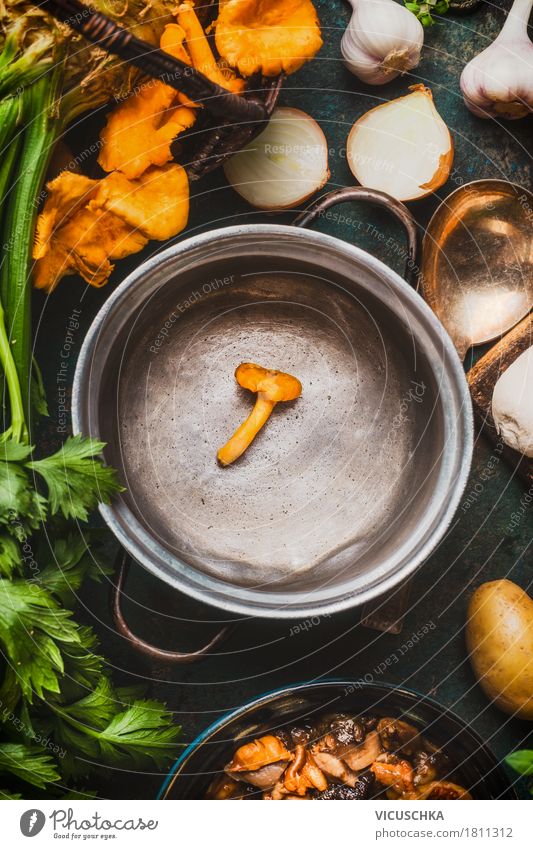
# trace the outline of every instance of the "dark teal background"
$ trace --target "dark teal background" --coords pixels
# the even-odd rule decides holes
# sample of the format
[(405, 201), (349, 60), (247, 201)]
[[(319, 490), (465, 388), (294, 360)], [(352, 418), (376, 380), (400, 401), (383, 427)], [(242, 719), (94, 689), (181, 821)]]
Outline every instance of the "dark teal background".
[[(461, 508), (447, 536), (413, 581), (410, 609), (400, 637), (360, 628), (356, 611), (325, 619), (307, 630), (296, 631), (297, 622), (246, 621), (214, 657), (190, 668), (150, 667), (113, 633), (109, 612), (109, 585), (90, 585), (81, 596), (87, 620), (97, 627), (105, 655), (112, 659), (120, 681), (148, 682), (151, 693), (165, 699), (183, 725), (183, 742), (187, 742), (221, 713), (260, 693), (291, 682), (325, 676), (382, 677), (374, 670), (389, 661), (384, 680), (403, 684), (440, 700), (473, 724), (500, 757), (531, 739), (531, 724), (510, 719), (490, 705), (473, 678), (465, 653), (463, 629), (468, 600), (474, 588), (483, 581), (507, 576), (527, 590), (533, 580), (531, 514), (526, 511), (517, 523), (512, 518), (520, 510), (525, 488), (504, 461), (491, 461), (492, 449), (483, 437), (477, 437), (472, 473), (465, 496), (470, 506)], [(405, 93), (409, 84), (423, 82), (432, 88), (436, 105), (451, 129), (456, 146), (452, 178), (434, 197), (410, 205), (422, 229), (440, 200), (461, 183), (483, 177), (500, 177), (531, 187), (532, 120), (503, 124), (474, 118), (465, 108), (459, 90), (459, 77), (464, 64), (489, 43), (502, 26), (503, 14), (498, 5), (484, 3), (471, 17), (447, 16), (427, 32), (422, 63), (412, 74), (383, 87), (364, 87), (339, 61), (339, 42), (350, 12), (344, 0), (318, 0), (325, 44), (318, 58), (286, 81), (281, 102), (307, 110), (320, 122), (330, 145), (331, 188), (354, 184), (345, 159), (346, 138), (354, 121), (372, 106)], [(51, 418), (42, 430), (41, 447), (51, 448), (63, 437), (58, 432), (57, 374), (67, 321), (74, 308), (82, 310), (67, 373), (71, 384), (76, 356), (87, 328), (106, 298), (132, 267), (163, 246), (159, 243), (119, 264), (109, 285), (101, 290), (89, 289), (79, 279), (67, 278), (49, 299), (37, 292), (34, 301), (37, 358), (44, 368)], [(137, 567), (126, 587), (131, 600), (125, 605), (128, 618), (144, 636), (167, 648), (194, 647), (214, 626), (193, 623), (218, 617), (218, 613), (175, 594)], [(222, 171), (194, 185), (189, 226), (177, 239), (205, 230), (236, 223), (267, 220), (265, 214), (252, 211), (226, 184)], [(365, 230), (368, 223), (401, 241), (402, 235), (386, 217), (372, 210), (352, 207), (345, 212), (365, 222), (359, 230), (322, 219), (318, 227), (343, 239), (354, 241), (402, 272), (398, 255)], [(107, 797), (154, 797), (162, 777), (134, 775), (108, 770), (90, 784)], [(71, 132), (70, 144), (84, 146), (96, 133), (102, 116), (93, 116)], [(413, 634), (431, 623), (435, 625), (408, 650), (401, 649)], [(293, 212), (274, 219), (290, 223)]]

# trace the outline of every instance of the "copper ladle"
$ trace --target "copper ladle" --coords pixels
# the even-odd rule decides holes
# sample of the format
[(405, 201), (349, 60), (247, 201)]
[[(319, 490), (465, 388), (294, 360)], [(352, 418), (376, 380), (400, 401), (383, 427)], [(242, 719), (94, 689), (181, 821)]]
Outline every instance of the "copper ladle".
[(424, 238), (421, 283), (422, 293), (450, 335), (460, 357), (464, 359), (470, 347), (489, 342), (500, 337), (522, 319), (533, 307), (533, 194), (524, 188), (504, 180), (486, 179), (465, 184), (443, 201), (431, 219)]

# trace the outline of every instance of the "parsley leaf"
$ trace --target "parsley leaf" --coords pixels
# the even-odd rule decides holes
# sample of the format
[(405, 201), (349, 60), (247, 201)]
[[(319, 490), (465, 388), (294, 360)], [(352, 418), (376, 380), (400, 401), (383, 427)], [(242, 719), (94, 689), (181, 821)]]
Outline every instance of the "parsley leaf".
[(117, 763), (129, 763), (139, 769), (147, 757), (151, 758), (157, 766), (162, 766), (171, 757), (175, 755), (175, 748), (181, 728), (172, 724), (172, 714), (164, 710), (159, 702), (148, 700), (137, 700), (123, 712), (116, 715), (109, 724), (97, 737), (102, 756), (107, 760), (111, 759)]
[(7, 577), (11, 577), (15, 571), (20, 572), (20, 568), (22, 562), (20, 549), (18, 543), (13, 537), (5, 535), (0, 535), (0, 575)]
[[(50, 783), (58, 781), (60, 777), (53, 758), (43, 751), (42, 747), (38, 745), (27, 745), (15, 743), (0, 743), (0, 773), (9, 773), (36, 787), (43, 789)], [(11, 795), (6, 798), (13, 798)]]
[(508, 765), (518, 773), (524, 776), (533, 776), (533, 750), (518, 750), (508, 755), (505, 760)]
[(5, 462), (18, 462), (26, 459), (32, 454), (33, 447), (26, 444), (21, 443), (16, 440), (11, 438), (6, 440), (0, 440), (0, 459)]
[(68, 705), (63, 705), (57, 712), (66, 718), (83, 724), (84, 728), (99, 729), (105, 727), (112, 718), (117, 709), (116, 698), (109, 677), (102, 677), (95, 689), (80, 699)]
[(22, 695), (31, 703), (35, 694), (40, 698), (45, 698), (45, 691), (56, 693), (60, 692), (58, 677), (65, 670), (61, 650), (64, 646), (80, 644), (77, 624), (72, 619), (72, 613), (64, 608), (43, 588), (22, 579), (0, 579), (0, 643), (8, 661), (16, 675)]
[(45, 565), (39, 576), (39, 583), (61, 599), (65, 603), (72, 603), (73, 597), (87, 577), (98, 582), (103, 575), (109, 575), (111, 570), (97, 561), (91, 551), (90, 547), (94, 537), (89, 531), (86, 535), (69, 533), (65, 538), (55, 539), (51, 546), (47, 539), (39, 549), (37, 560)]
[(9, 711), (14, 711), (19, 703), (21, 695), (21, 691), (18, 682), (17, 676), (12, 666), (6, 664), (4, 671), (4, 678), (0, 687), (0, 700), (3, 708)]
[(97, 456), (106, 444), (97, 440), (76, 435), (68, 438), (59, 451), (55, 454), (40, 460), (34, 460), (27, 463), (27, 467), (39, 473), (44, 479), (48, 488), (48, 500), (50, 513), (54, 515), (61, 512), (66, 519), (77, 519), (86, 521), (90, 512), (101, 502), (108, 503), (115, 493), (123, 490), (118, 481), (115, 470), (104, 465)]
[(0, 443), (0, 525), (4, 525), (10, 534), (23, 541), (32, 530), (38, 528), (46, 513), (46, 501), (31, 485), (26, 471), (20, 463), (31, 453), (31, 448), (11, 439)]
[(104, 674), (104, 659), (97, 653), (98, 641), (92, 629), (87, 626), (78, 626), (79, 644), (68, 645), (64, 647), (62, 653), (64, 664), (64, 678), (62, 682), (61, 691), (62, 699), (67, 700), (79, 697), (80, 687), (86, 689), (95, 689)]
[(155, 701), (137, 699), (127, 706), (120, 705), (120, 697), (107, 678), (102, 678), (95, 690), (77, 701), (68, 705), (50, 704), (56, 716), (54, 728), (54, 738), (69, 751), (75, 750), (85, 756), (76, 763), (76, 771), (85, 774), (96, 764), (102, 764), (141, 769), (149, 758), (159, 767), (167, 763), (169, 759), (175, 756), (175, 749), (181, 729), (172, 723), (172, 714), (165, 710), (162, 704)]

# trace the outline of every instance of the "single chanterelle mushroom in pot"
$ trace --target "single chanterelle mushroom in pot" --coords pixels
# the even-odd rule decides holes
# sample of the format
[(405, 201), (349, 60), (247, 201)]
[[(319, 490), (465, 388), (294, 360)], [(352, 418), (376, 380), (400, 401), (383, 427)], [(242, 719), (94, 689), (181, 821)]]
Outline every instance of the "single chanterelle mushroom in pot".
[(226, 466), (232, 463), (242, 455), (268, 419), (276, 404), (280, 402), (294, 400), (300, 396), (302, 391), (302, 385), (298, 379), (289, 374), (273, 370), (266, 369), (256, 364), (250, 363), (241, 363), (235, 371), (235, 377), (239, 385), (257, 394), (255, 406), (245, 422), (238, 428), (230, 439), (218, 452), (217, 457), (222, 466)]

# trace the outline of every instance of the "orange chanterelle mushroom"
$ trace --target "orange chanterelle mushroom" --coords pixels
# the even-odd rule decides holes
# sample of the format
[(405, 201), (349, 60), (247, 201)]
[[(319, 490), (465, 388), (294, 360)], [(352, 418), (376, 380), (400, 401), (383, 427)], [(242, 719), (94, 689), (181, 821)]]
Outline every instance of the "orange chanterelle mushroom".
[(226, 0), (219, 4), (219, 14), (215, 26), (216, 46), (221, 57), (246, 77), (261, 72), (265, 76), (274, 76), (281, 73), (292, 74), (317, 53), (322, 43), (317, 13), (311, 0)]
[(298, 379), (289, 374), (273, 370), (269, 370), (252, 363), (241, 363), (236, 370), (235, 377), (239, 385), (257, 394), (255, 406), (246, 420), (236, 431), (231, 438), (218, 452), (217, 456), (220, 463), (224, 466), (231, 464), (243, 454), (268, 419), (276, 404), (280, 402), (294, 400), (300, 396), (302, 391), (302, 385)]

